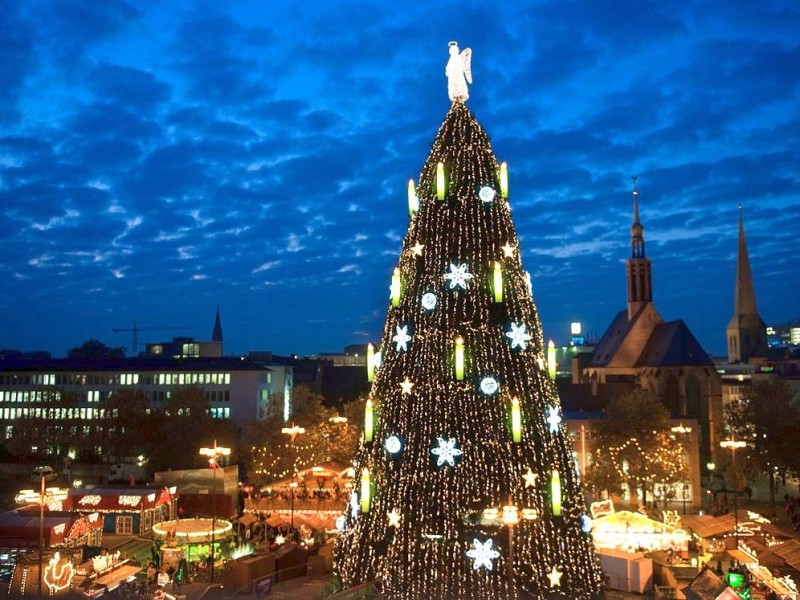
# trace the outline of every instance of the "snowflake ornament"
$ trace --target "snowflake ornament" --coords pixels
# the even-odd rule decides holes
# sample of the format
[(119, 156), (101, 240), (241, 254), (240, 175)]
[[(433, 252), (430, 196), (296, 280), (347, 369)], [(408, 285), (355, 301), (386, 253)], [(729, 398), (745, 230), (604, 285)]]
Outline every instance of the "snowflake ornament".
[(392, 339), (396, 344), (396, 351), (407, 351), (407, 344), (412, 338), (408, 333), (408, 325), (401, 326), (397, 325), (396, 328), (396, 335)]
[(562, 421), (561, 417), (558, 413), (558, 407), (548, 407), (549, 415), (546, 420), (550, 427), (549, 431), (553, 434), (558, 433), (559, 426)]
[(437, 466), (441, 466), (446, 463), (450, 466), (455, 466), (455, 458), (461, 455), (462, 451), (456, 447), (456, 442), (455, 438), (450, 438), (446, 440), (440, 437), (438, 439), (438, 446), (430, 451), (431, 453), (437, 456)]
[(522, 351), (527, 349), (527, 342), (532, 339), (531, 335), (526, 332), (526, 324), (519, 324), (511, 323), (511, 331), (506, 332), (505, 336), (511, 339), (511, 348), (519, 347)]
[(457, 265), (451, 262), (450, 267), (450, 272), (445, 274), (444, 278), (450, 282), (449, 289), (453, 289), (457, 287), (460, 287), (466, 290), (468, 282), (473, 276), (467, 270), (467, 265), (463, 264)]
[(499, 552), (493, 549), (493, 542), (491, 538), (482, 544), (478, 539), (473, 539), (473, 548), (466, 552), (467, 556), (474, 560), (473, 569), (477, 570), (483, 567), (490, 571), (494, 570), (492, 561), (496, 559), (500, 556)]

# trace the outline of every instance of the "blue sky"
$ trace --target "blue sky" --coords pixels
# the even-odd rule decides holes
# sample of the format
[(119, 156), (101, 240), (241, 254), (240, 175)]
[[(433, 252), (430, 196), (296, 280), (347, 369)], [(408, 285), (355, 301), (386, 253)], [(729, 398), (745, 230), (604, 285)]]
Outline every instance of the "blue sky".
[(50, 350), (58, 356), (92, 336), (110, 345), (128, 345), (131, 338), (114, 327), (171, 327), (140, 334), (143, 342), (181, 334), (210, 339), (215, 309), (220, 306), (228, 353), (259, 349), (307, 354), (378, 338), (384, 320), (390, 276), (407, 226), (406, 183), (420, 171), (449, 103), (444, 74), (449, 39), (473, 48), (473, 84), (468, 106), (489, 133), (497, 157), (510, 163), (513, 214), (547, 337), (565, 342), (572, 320), (599, 336), (626, 301), (624, 260), (630, 255), (631, 179), (637, 173), (648, 257), (653, 260), (655, 305), (666, 319), (683, 318), (709, 353), (721, 353), (733, 303), (738, 203), (742, 202), (760, 313), (768, 324), (799, 317), (800, 151), (800, 6), (795, 2), (553, 1), (529, 2), (350, 2), (8, 0), (0, 4), (0, 233), (4, 257), (0, 264), (0, 347)]

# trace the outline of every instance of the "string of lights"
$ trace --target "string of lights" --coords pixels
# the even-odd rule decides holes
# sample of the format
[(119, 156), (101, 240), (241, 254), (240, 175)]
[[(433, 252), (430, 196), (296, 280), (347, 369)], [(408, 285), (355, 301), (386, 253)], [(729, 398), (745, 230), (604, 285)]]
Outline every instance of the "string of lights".
[[(382, 362), (375, 372), (371, 392), (371, 442), (363, 437), (354, 464), (359, 481), (335, 549), (335, 571), (345, 588), (378, 578), (387, 599), (470, 598), (515, 599), (520, 591), (533, 598), (596, 599), (602, 588), (601, 574), (589, 534), (581, 529), (585, 508), (569, 441), (559, 421), (560, 404), (554, 382), (547, 373), (541, 324), (522, 262), (501, 171), (484, 130), (462, 102), (455, 101), (442, 124), (416, 185), (409, 184), (410, 223), (394, 275), (382, 338)], [(514, 525), (513, 564), (508, 529), (499, 521), (485, 518), (511, 502), (526, 516)]]

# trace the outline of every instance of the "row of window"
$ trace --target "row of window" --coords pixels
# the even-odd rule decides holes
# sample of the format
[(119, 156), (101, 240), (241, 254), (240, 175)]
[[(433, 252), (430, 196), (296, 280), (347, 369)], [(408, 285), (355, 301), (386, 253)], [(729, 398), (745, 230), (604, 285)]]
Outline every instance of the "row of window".
[[(61, 399), (61, 391), (21, 390), (19, 391), (0, 391), (0, 403), (32, 403), (36, 404), (51, 403), (58, 403)], [(110, 396), (113, 392), (94, 390), (87, 390), (81, 399), (89, 403), (97, 403)], [(212, 390), (203, 393), (210, 402), (230, 402), (230, 391)], [(172, 391), (148, 391), (144, 393), (147, 400), (154, 402), (169, 400)]]
[(206, 384), (230, 385), (231, 373), (193, 373), (96, 373), (82, 374), (78, 373), (50, 374), (45, 373), (29, 374), (12, 374), (8, 373), (0, 374), (0, 385), (31, 385), (52, 386), (75, 385), (183, 385)]
[[(53, 421), (64, 420), (84, 420), (103, 419), (107, 416), (116, 416), (117, 410), (109, 411), (103, 409), (80, 407), (73, 407), (69, 408), (0, 408), (0, 419), (7, 421), (27, 417), (41, 418)], [(210, 413), (213, 418), (230, 418), (230, 407), (210, 407)], [(180, 409), (179, 414), (184, 413)]]

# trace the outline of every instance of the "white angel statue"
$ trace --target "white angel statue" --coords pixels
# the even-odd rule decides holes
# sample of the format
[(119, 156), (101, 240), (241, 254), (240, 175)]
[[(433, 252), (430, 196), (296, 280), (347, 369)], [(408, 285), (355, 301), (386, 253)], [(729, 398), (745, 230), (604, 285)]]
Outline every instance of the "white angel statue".
[(465, 102), (469, 97), (467, 83), (472, 83), (471, 68), (471, 56), (472, 52), (471, 48), (467, 48), (460, 52), (456, 41), (451, 41), (449, 44), (449, 51), (450, 57), (445, 72), (448, 79), (448, 90), (449, 98), (453, 101), (459, 100)]

